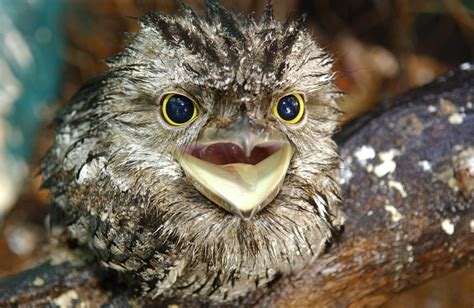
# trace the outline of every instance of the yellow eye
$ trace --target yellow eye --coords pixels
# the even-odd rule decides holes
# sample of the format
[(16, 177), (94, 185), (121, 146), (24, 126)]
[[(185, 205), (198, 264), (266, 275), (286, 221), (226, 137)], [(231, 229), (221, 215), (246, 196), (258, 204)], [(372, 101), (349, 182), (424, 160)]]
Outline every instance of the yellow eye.
[(303, 98), (300, 94), (294, 93), (280, 98), (278, 102), (274, 106), (273, 111), (277, 118), (284, 123), (289, 124), (296, 124), (303, 118), (304, 112), (304, 102)]
[(189, 123), (196, 118), (198, 113), (197, 106), (195, 102), (189, 98), (183, 95), (171, 93), (173, 94), (167, 94), (162, 103), (162, 112), (163, 116), (167, 123), (174, 126), (181, 126)]

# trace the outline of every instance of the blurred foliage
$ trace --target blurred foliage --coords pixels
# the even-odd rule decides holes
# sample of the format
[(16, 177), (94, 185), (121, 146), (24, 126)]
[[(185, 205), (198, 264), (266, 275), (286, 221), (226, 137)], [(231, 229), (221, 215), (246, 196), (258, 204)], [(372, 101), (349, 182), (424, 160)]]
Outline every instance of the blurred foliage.
[(8, 98), (12, 101), (1, 100), (2, 108), (9, 109), (5, 111), (8, 122), (21, 132), (20, 140), (7, 139), (7, 149), (11, 155), (30, 157), (35, 143), (29, 141), (35, 138), (38, 128), (44, 119), (44, 107), (51, 104), (55, 101), (59, 86), (62, 70), (63, 41), (61, 28), (58, 27), (59, 19), (63, 11), (63, 2), (59, 0), (48, 1), (44, 0), (38, 0), (26, 2), (22, 1), (7, 1), (3, 0), (1, 5), (0, 16), (0, 38), (3, 44), (0, 50), (0, 59), (8, 65), (11, 76), (1, 75), (0, 79), (7, 95), (14, 93), (5, 88), (9, 85), (17, 88), (16, 93)]
[[(62, 0), (42, 0), (26, 1), (0, 0), (0, 228), (6, 213), (15, 202), (18, 192), (25, 191), (24, 198), (34, 199), (37, 194), (37, 185), (33, 191), (28, 184), (23, 188), (24, 179), (30, 174), (31, 160), (40, 128), (43, 124), (47, 110), (56, 101), (59, 91), (63, 65), (63, 36), (62, 28), (58, 26), (64, 8)], [(8, 224), (1, 230), (3, 236), (0, 237), (0, 276), (3, 270), (12, 271), (21, 269), (25, 264), (32, 264), (31, 256), (36, 254), (41, 244), (45, 242), (45, 232), (43, 223), (46, 212), (41, 210), (41, 206), (47, 198), (43, 198), (41, 202), (20, 202), (18, 208), (24, 214), (8, 216)], [(25, 213), (25, 208), (31, 209)]]

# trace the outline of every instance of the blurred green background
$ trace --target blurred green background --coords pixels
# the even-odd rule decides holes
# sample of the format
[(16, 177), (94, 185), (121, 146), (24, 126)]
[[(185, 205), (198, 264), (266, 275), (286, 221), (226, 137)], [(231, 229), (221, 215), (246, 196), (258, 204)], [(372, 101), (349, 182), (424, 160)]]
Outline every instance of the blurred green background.
[[(55, 110), (67, 102), (83, 82), (106, 68), (104, 61), (122, 49), (126, 41), (124, 33), (138, 31), (136, 18), (153, 9), (173, 14), (179, 7), (174, 1), (155, 0), (0, 0), (0, 277), (22, 270), (34, 264), (39, 258), (48, 253), (46, 223), (49, 204), (47, 193), (39, 189), (41, 178), (37, 176), (39, 160), (51, 144), (55, 128), (50, 124)], [(320, 0), (272, 0), (277, 19), (306, 14), (309, 28), (321, 45), (332, 53), (336, 60), (337, 84), (349, 94), (340, 103), (346, 113), (345, 118), (350, 119), (369, 110), (380, 100), (428, 82), (452, 68), (474, 60), (474, 0), (358, 0), (342, 1)], [(384, 307), (474, 307), (474, 270), (467, 270), (427, 284), (393, 299)], [(221, 0), (223, 4), (232, 10), (244, 13), (254, 12), (258, 15), (266, 5), (267, 0)], [(205, 8), (203, 1), (187, 0), (188, 4), (200, 12)]]

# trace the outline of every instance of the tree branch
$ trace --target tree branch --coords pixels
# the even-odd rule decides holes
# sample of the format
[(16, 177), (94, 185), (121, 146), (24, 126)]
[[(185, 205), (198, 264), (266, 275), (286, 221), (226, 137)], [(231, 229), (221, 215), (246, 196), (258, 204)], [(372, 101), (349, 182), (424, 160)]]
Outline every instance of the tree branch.
[[(338, 137), (344, 162), (340, 177), (345, 197), (346, 225), (338, 240), (311, 266), (302, 272), (281, 279), (274, 284), (259, 290), (234, 304), (284, 307), (289, 306), (319, 306), (324, 307), (378, 305), (404, 290), (473, 263), (474, 255), (474, 67), (463, 65), (464, 69), (452, 72), (432, 83), (381, 103), (377, 109), (345, 127)], [(79, 264), (69, 261), (58, 265), (42, 264), (31, 270), (0, 281), (0, 305), (11, 303), (35, 304), (68, 299), (60, 296), (69, 295), (69, 299), (97, 304), (111, 302), (120, 305), (129, 305), (129, 299), (122, 286), (110, 286), (95, 262), (89, 261)], [(193, 306), (200, 305), (177, 300), (165, 302)], [(137, 299), (138, 304), (151, 304), (144, 299)]]

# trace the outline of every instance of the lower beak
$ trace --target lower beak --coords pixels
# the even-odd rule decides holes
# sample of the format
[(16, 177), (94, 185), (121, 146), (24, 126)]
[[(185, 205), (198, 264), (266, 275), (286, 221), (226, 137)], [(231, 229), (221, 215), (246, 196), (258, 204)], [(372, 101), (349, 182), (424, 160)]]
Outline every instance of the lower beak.
[(196, 143), (187, 147), (178, 153), (177, 159), (192, 184), (207, 198), (224, 209), (239, 216), (244, 219), (249, 219), (271, 202), (277, 195), (282, 185), (294, 151), (287, 138), (279, 132), (270, 128), (263, 128), (251, 123), (246, 115), (242, 115), (226, 129), (207, 128)]

